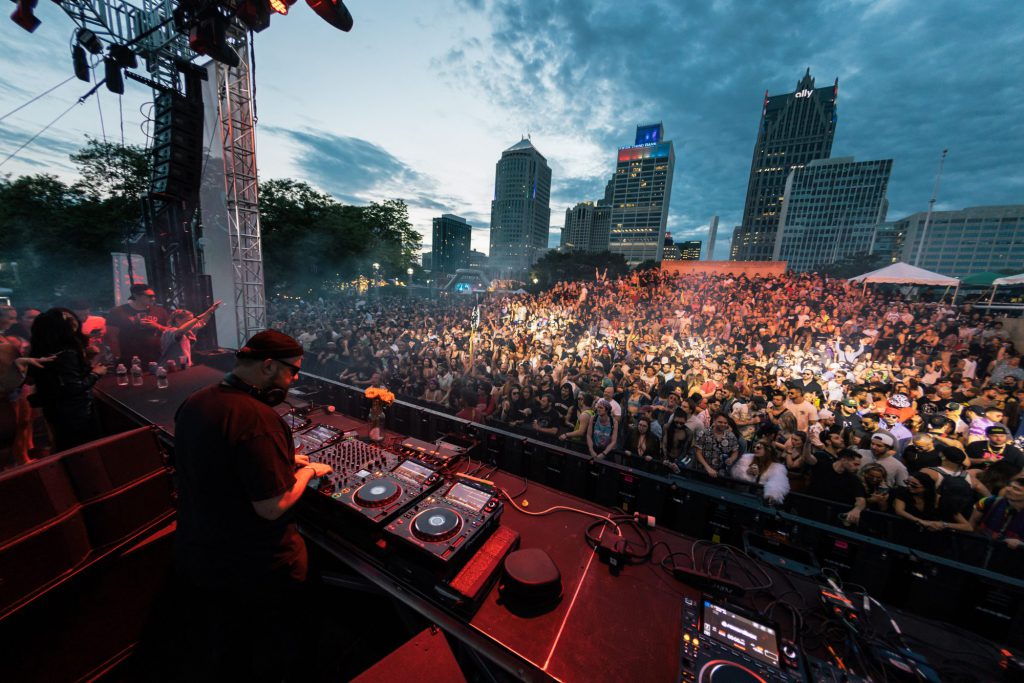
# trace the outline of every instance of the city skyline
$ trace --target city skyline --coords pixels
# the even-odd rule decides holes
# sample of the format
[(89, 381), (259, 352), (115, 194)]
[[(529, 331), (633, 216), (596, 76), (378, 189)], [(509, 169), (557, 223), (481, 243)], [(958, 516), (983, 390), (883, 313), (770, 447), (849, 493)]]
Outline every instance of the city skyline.
[[(663, 120), (682, 160), (675, 176), (667, 228), (678, 240), (705, 239), (710, 216), (721, 216), (716, 257), (725, 256), (732, 227), (740, 223), (763, 93), (787, 93), (809, 66), (821, 84), (839, 76), (841, 116), (831, 155), (895, 159), (889, 192), (891, 220), (926, 210), (941, 149), (950, 149), (936, 209), (1019, 203), (1024, 193), (1024, 125), (1017, 114), (1016, 74), (1024, 72), (1018, 37), (1024, 28), (1024, 9), (1009, 2), (984, 7), (948, 2), (921, 4), (902, 1), (792, 4), (719, 2), (683, 10), (668, 3), (646, 3), (640, 11), (611, 3), (580, 9), (564, 3), (460, 1), (429, 4), (397, 3), (384, 14), (373, 2), (350, 0), (356, 24), (351, 34), (340, 34), (301, 6), (257, 36), (258, 152), (262, 179), (293, 176), (354, 204), (398, 196), (408, 201), (413, 222), (429, 247), (431, 219), (444, 211), (466, 217), (473, 226), (472, 247), (486, 251), (494, 158), (513, 141), (529, 132), (553, 166), (552, 212), (559, 216), (579, 201), (599, 199), (612, 169), (610, 154), (641, 122)], [(67, 44), (72, 24), (53, 3), (39, 4), (42, 27), (30, 35), (4, 18), (0, 111), (1, 116), (72, 74)], [(50, 172), (69, 177), (68, 153), (84, 144), (84, 135), (120, 137), (119, 109), (123, 110), (126, 141), (144, 145), (139, 109), (152, 97), (147, 88), (129, 81), (123, 102), (102, 90), (103, 125), (95, 100), (78, 107), (1, 169), (2, 173)], [(4, 158), (89, 88), (73, 80), (0, 124), (0, 159)], [(738, 39), (752, 24), (767, 28), (757, 42)], [(639, 29), (647, 36), (640, 50), (632, 37)]]

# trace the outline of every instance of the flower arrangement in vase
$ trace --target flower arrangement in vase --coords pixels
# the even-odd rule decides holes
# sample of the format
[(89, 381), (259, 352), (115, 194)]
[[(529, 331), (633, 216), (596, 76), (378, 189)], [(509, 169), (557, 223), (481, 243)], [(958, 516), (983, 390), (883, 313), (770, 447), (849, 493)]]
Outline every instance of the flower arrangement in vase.
[(378, 442), (383, 439), (383, 431), (385, 416), (385, 408), (395, 400), (394, 394), (386, 388), (371, 386), (364, 391), (364, 396), (371, 401), (369, 417), (370, 425), (369, 437), (371, 441)]

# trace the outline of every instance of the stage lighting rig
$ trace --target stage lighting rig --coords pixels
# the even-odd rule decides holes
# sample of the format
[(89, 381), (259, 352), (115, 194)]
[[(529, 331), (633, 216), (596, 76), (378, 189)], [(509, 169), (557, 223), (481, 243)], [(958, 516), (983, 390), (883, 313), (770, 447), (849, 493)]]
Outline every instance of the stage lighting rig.
[(208, 5), (198, 16), (198, 21), (189, 29), (189, 45), (191, 49), (198, 53), (206, 55), (217, 61), (232, 67), (237, 67), (240, 63), (239, 55), (233, 47), (228, 44), (226, 35), (229, 20), (216, 5)]
[(110, 92), (120, 95), (124, 95), (124, 82), (120, 64), (112, 57), (108, 56), (104, 58), (105, 85)]
[(37, 4), (37, 0), (14, 0), (16, 4), (16, 9), (11, 15), (11, 19), (17, 24), (25, 30), (29, 32), (34, 32), (42, 22), (34, 14), (34, 10)]
[(342, 0), (306, 0), (307, 4), (323, 19), (336, 28), (346, 32), (350, 31), (353, 26), (353, 19), (349, 11)]
[(72, 59), (75, 76), (80, 80), (87, 82), (91, 81), (90, 70), (85, 49), (80, 45), (75, 44), (72, 48)]
[(81, 46), (90, 53), (94, 55), (100, 54), (103, 50), (103, 45), (95, 32), (85, 28), (80, 28), (75, 34), (76, 43)]

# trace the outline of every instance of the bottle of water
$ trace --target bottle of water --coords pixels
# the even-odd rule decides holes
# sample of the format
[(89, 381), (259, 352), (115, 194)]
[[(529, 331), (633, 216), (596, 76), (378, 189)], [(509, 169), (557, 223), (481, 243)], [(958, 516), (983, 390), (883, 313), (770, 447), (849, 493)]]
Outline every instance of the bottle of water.
[(132, 386), (143, 386), (143, 373), (141, 365), (138, 363), (133, 363), (131, 370), (131, 382)]
[(159, 366), (156, 372), (156, 385), (158, 389), (164, 389), (168, 388), (168, 383), (167, 370), (163, 366)]
[(128, 371), (124, 364), (117, 364), (116, 371), (116, 382), (117, 386), (128, 386), (129, 382), (128, 375)]

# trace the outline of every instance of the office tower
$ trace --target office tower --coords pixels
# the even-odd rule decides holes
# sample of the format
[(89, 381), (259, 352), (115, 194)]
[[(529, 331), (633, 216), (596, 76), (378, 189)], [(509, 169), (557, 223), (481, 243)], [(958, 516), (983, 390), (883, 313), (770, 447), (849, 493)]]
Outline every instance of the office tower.
[(487, 255), (477, 250), (471, 250), (469, 254), (469, 268), (478, 269), (482, 270), (488, 266), (489, 259)]
[(895, 263), (901, 259), (905, 235), (897, 226), (895, 221), (886, 221), (876, 226), (873, 241), (869, 253), (873, 255), (879, 255), (883, 256), (887, 264)]
[(817, 88), (808, 70), (793, 92), (772, 96), (765, 93), (760, 124), (754, 149), (741, 227), (733, 233), (732, 258), (736, 260), (769, 260), (773, 251), (786, 180), (793, 168), (802, 168), (812, 160), (829, 158), (837, 119), (836, 103), (838, 90), (838, 78), (832, 86)]
[(437, 271), (452, 274), (458, 269), (468, 267), (471, 236), (471, 226), (464, 218), (451, 214), (444, 214), (440, 217), (435, 217), (432, 222), (433, 226), (432, 245), (433, 255), (433, 269)]
[[(933, 211), (925, 232), (926, 212), (920, 212), (894, 222), (896, 234), (902, 233), (904, 240), (901, 260), (928, 270), (955, 277), (962, 277), (984, 271), (1006, 271), (1019, 272), (1024, 268), (1024, 205), (970, 207), (956, 211)], [(919, 248), (924, 243), (918, 260)]]
[(662, 253), (662, 261), (676, 261), (681, 259), (680, 250), (679, 246), (675, 244), (670, 233), (666, 232)]
[(679, 253), (680, 260), (701, 260), (702, 242), (699, 240), (694, 240), (677, 243), (676, 247)]
[(496, 166), (495, 187), (491, 210), (489, 267), (497, 276), (523, 279), (531, 265), (547, 251), (550, 223), (550, 207), (551, 171), (545, 159), (527, 137), (504, 151)]
[(708, 245), (705, 257), (705, 260), (714, 260), (714, 251), (717, 235), (719, 218), (716, 214), (710, 221), (709, 230)]
[(608, 250), (608, 226), (609, 208), (600, 201), (596, 203), (588, 201), (581, 202), (566, 210), (565, 224), (562, 230), (559, 249), (564, 252), (599, 252)]
[(637, 127), (634, 145), (618, 149), (616, 169), (611, 184), (611, 203), (609, 221), (609, 251), (621, 253), (631, 266), (650, 259), (661, 262), (666, 230), (675, 157), (673, 142), (664, 140), (664, 131), (661, 123)]
[(856, 162), (852, 156), (809, 161), (804, 167), (793, 168), (787, 179), (771, 260), (785, 260), (790, 270), (801, 272), (813, 270), (857, 254), (867, 255), (871, 249), (877, 225), (885, 221), (888, 206), (886, 193), (892, 166), (892, 159)]
[(433, 251), (429, 251), (421, 254), (421, 266), (423, 270), (429, 271), (433, 270), (434, 255)]

